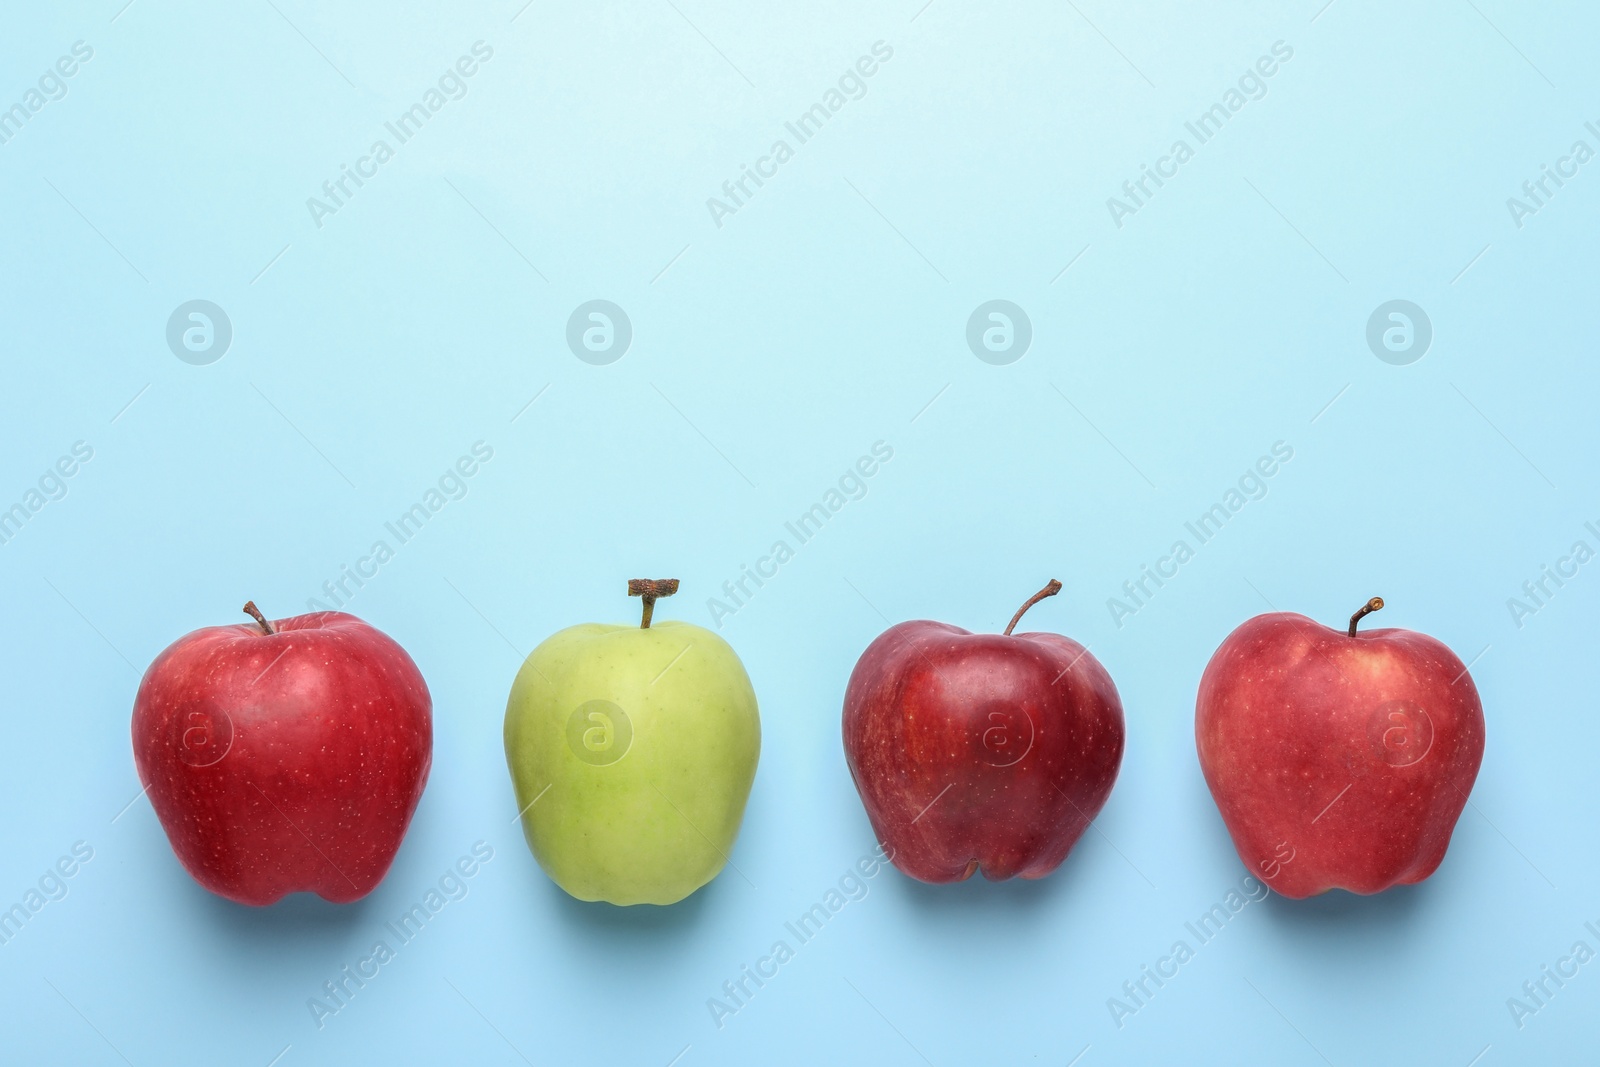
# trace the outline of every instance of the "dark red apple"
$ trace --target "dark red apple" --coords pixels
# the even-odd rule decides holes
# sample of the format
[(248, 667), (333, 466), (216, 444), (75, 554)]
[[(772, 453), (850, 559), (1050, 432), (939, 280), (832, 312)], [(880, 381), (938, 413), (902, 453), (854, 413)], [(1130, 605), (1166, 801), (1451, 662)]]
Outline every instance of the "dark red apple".
[(1108, 672), (1081, 644), (1055, 633), (1011, 633), (1025, 610), (1059, 590), (1055, 580), (1017, 611), (1003, 634), (976, 634), (936, 621), (910, 621), (889, 628), (866, 649), (852, 673), (844, 700), (843, 733), (847, 762), (875, 833), (900, 871), (928, 883), (966, 880), (979, 869), (988, 879), (1041, 878), (1057, 868), (1109, 798), (1125, 744), (1121, 702)]
[(1465, 666), (1441, 641), (1403, 628), (1357, 631), (1357, 621), (1384, 604), (1374, 597), (1340, 631), (1294, 613), (1276, 612), (1249, 619), (1226, 638), (1206, 666), (1197, 696), (1195, 730), (1200, 767), (1240, 856), (1250, 871), (1287, 898), (1304, 898), (1336, 887), (1367, 895), (1425, 879), (1438, 868), (1481, 765), (1486, 728), (1479, 696)]
[(144, 675), (133, 707), (132, 736), (138, 775), (179, 860), (202, 887), (241, 904), (268, 905), (290, 892), (310, 891), (339, 904), (364, 897), (390, 868), (423, 791), (431, 764), (431, 698), (418, 668), (399, 645), (374, 627), (344, 612), (317, 612), (269, 623), (250, 602), (245, 608), (258, 622), (205, 628), (182, 637), (159, 655)]

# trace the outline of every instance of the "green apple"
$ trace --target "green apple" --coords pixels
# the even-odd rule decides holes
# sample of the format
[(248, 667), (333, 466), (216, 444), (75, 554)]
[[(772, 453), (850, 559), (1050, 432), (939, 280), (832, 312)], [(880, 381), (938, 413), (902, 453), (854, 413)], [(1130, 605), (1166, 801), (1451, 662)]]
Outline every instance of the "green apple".
[(756, 697), (740, 659), (723, 639), (702, 627), (672, 620), (650, 625), (656, 598), (676, 593), (678, 580), (630, 580), (629, 594), (643, 597), (642, 625), (581, 624), (553, 634), (529, 655), (510, 690), (504, 727), (505, 748), (525, 835), (534, 856), (551, 879), (575, 898), (619, 905), (676, 903), (712, 880), (726, 864), (739, 829), (759, 758), (760, 728)]

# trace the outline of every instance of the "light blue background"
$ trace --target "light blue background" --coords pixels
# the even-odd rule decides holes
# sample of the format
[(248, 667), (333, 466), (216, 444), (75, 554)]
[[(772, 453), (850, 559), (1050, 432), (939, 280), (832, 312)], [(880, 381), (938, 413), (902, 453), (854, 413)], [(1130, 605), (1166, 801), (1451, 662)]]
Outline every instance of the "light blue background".
[[(79, 439), (95, 456), (0, 552), (6, 742), (0, 749), (0, 901), (9, 906), (80, 839), (95, 856), (0, 953), (6, 1063), (582, 1063), (1238, 1063), (1526, 1063), (1592, 1059), (1600, 963), (1590, 964), (1519, 1031), (1505, 1003), (1600, 920), (1594, 632), (1600, 569), (1591, 564), (1519, 629), (1505, 603), (1599, 520), (1594, 346), (1597, 161), (1518, 229), (1505, 202), (1600, 119), (1594, 15), (1577, 2), (1287, 3), (816, 3), (775, 11), (695, 0), (362, 5), (108, 1), (9, 12), (0, 42), (0, 106), (12, 104), (78, 39), (95, 55), (0, 151), (4, 220), (0, 507), (16, 501)], [(275, 616), (295, 614), (480, 439), (495, 457), (349, 604), (412, 652), (436, 699), (434, 774), (395, 867), (367, 901), (340, 908), (302, 897), (256, 912), (208, 896), (180, 869), (138, 788), (127, 739), (131, 700), (143, 666), (184, 631), (234, 620), (247, 597)], [(1380, 623), (1434, 633), (1472, 663), (1489, 725), (1482, 773), (1437, 876), (1379, 897), (1253, 903), (1120, 1030), (1105, 1004), (1243, 876), (1193, 755), (1192, 698), (1206, 658), (1233, 626), (1270, 605), (1337, 623), (1374, 593), (1389, 600)], [(733, 868), (679, 907), (622, 911), (566, 899), (521, 844), (499, 738), (504, 698), (521, 656), (558, 627), (635, 617), (625, 578), (675, 574), (684, 591), (658, 613), (709, 625), (705, 602), (881, 439), (895, 458), (721, 630), (745, 661), (761, 699), (765, 746)], [(992, 630), (1051, 575), (1067, 586), (1029, 621), (1085, 640), (1117, 680), (1128, 715), (1127, 758), (1096, 831), (1044, 882), (926, 887), (886, 871), (719, 1031), (705, 1005), (873, 844), (838, 738), (841, 695), (855, 657), (891, 621), (923, 617)], [(305, 1004), (480, 839), (496, 856), (427, 929), (320, 1031)], [(1295, 457), (1156, 597), (1118, 628), (1105, 604), (1280, 439)], [(1280, 39), (1294, 58), (1120, 230), (1105, 202)], [(305, 204), (480, 39), (494, 58), (320, 230)], [(735, 215), (715, 226), (705, 203), (881, 39), (894, 58)], [(563, 340), (572, 309), (600, 297), (626, 308), (635, 339), (614, 365), (582, 363)], [(966, 317), (990, 298), (1024, 307), (1035, 336), (1020, 362), (992, 367), (966, 348)], [(1396, 297), (1425, 308), (1435, 339), (1420, 362), (1393, 367), (1366, 348), (1368, 314)], [(167, 316), (191, 298), (224, 307), (235, 335), (221, 361), (194, 367), (166, 347)]]

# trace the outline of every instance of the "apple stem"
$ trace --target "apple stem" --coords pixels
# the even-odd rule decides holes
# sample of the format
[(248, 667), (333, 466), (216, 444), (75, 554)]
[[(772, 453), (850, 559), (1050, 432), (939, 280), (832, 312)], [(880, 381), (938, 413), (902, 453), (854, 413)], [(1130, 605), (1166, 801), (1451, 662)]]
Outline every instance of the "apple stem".
[(1013, 630), (1024, 614), (1034, 605), (1045, 598), (1056, 595), (1063, 588), (1061, 582), (1052, 578), (1047, 585), (1023, 604), (1014, 615), (1003, 633), (1008, 636), (1012, 634)]
[(1348, 636), (1354, 638), (1357, 633), (1357, 624), (1360, 619), (1373, 612), (1380, 610), (1385, 606), (1382, 597), (1373, 597), (1350, 617)]
[(247, 601), (242, 610), (254, 618), (259, 625), (264, 635), (271, 636), (276, 632), (268, 621), (259, 610), (253, 601)]
[(659, 598), (674, 595), (679, 589), (679, 579), (633, 579), (628, 581), (628, 595), (642, 597), (643, 607), (641, 628), (650, 628), (655, 601)]

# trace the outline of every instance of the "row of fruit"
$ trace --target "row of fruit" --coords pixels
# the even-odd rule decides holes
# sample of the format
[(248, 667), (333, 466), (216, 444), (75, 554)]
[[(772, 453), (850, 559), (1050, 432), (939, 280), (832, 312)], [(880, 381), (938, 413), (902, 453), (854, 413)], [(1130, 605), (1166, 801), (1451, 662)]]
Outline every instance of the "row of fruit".
[[(348, 613), (318, 612), (274, 622), (246, 603), (255, 623), (203, 628), (176, 641), (149, 666), (136, 696), (131, 733), (139, 777), (180, 862), (204, 888), (245, 905), (267, 905), (296, 890), (347, 903), (369, 894), (389, 870), (421, 797), (432, 762), (432, 699), (417, 666), (394, 640)], [(1286, 897), (1303, 898), (1336, 887), (1367, 894), (1425, 879), (1439, 866), (1482, 760), (1485, 730), (1480, 701), (1466, 666), (1436, 638), (1401, 629), (1357, 629), (1384, 602), (1374, 597), (1340, 630), (1282, 611), (1247, 620), (1221, 643), (1200, 680), (1194, 725), (1201, 768), (1241, 858), (1254, 875)], [(627, 591), (643, 603), (640, 625), (579, 624), (552, 635), (528, 656), (511, 688), (504, 723), (505, 750), (526, 839), (543, 870), (573, 897), (621, 905), (677, 903), (707, 883), (728, 863), (760, 757), (760, 726), (755, 692), (739, 657), (716, 633), (679, 621), (652, 622), (656, 600), (676, 593), (678, 580), (631, 580)], [(931, 620), (900, 623), (876, 638), (857, 662), (844, 696), (843, 745), (850, 770), (882, 850), (901, 871), (924, 882), (1043, 877), (1056, 869), (1109, 799), (1126, 743), (1122, 705), (1111, 675), (1081, 643), (1052, 632), (1013, 633), (1024, 612), (1062, 588), (1054, 579), (1017, 611), (1002, 634), (976, 633)]]

